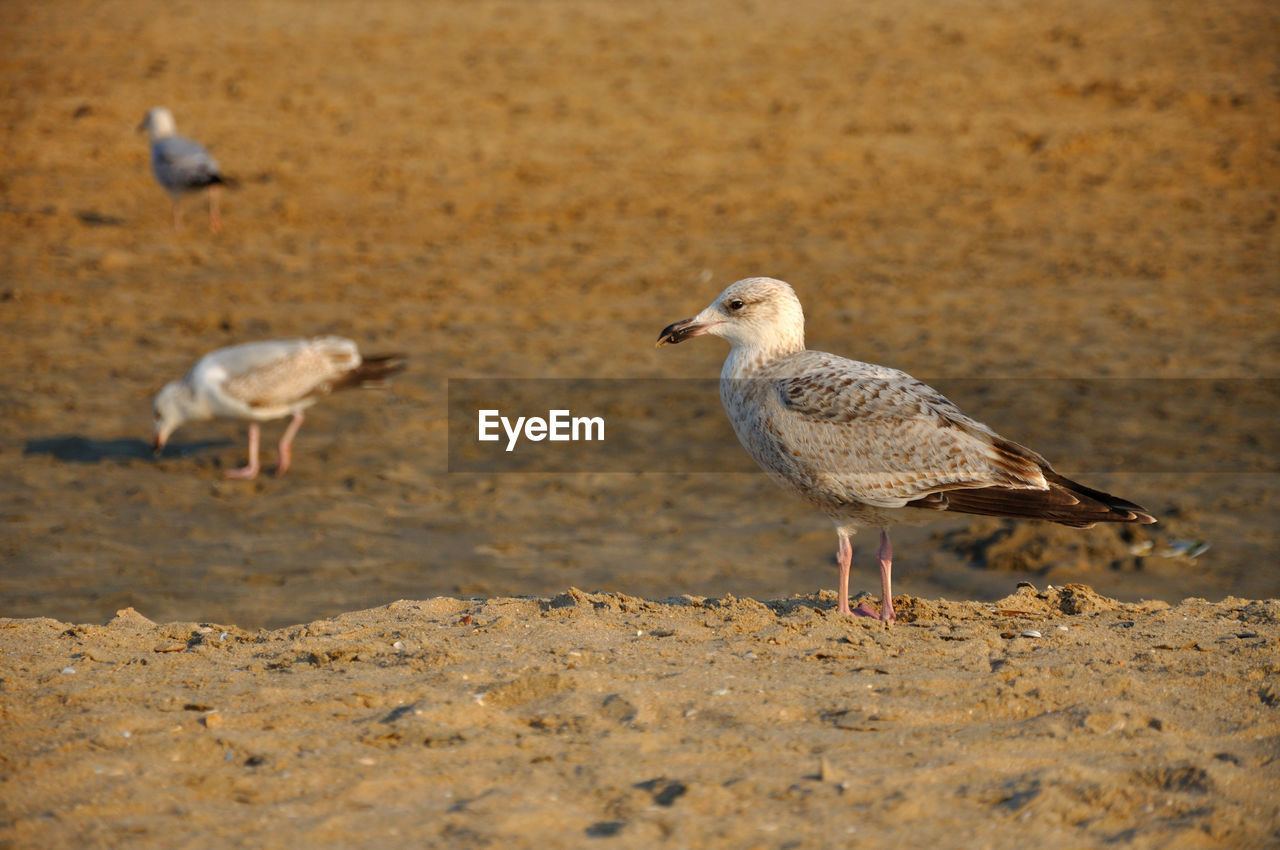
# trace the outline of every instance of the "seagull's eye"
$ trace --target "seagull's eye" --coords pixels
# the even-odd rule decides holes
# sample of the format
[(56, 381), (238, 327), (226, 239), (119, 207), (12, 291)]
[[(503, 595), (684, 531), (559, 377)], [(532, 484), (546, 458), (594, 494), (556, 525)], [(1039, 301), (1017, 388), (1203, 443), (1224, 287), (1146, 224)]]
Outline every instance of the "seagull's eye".
[(735, 299), (729, 302), (728, 306), (730, 310), (735, 312), (741, 310), (745, 306), (745, 302), (740, 299)]

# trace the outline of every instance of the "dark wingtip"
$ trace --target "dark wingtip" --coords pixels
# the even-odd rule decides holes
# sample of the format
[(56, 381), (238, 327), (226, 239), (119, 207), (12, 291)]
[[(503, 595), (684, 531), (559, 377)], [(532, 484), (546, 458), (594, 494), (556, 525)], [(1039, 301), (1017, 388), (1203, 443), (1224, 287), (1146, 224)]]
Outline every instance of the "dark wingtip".
[(1087, 528), (1099, 523), (1132, 522), (1142, 524), (1156, 524), (1156, 518), (1139, 505), (1082, 485), (1046, 468), (1045, 475), (1051, 486), (1047, 489), (1041, 490), (995, 486), (982, 488), (960, 488), (940, 492), (909, 502), (910, 506), (959, 513), (1029, 519), (1043, 519), (1070, 527)]
[(362, 357), (362, 366), (369, 366), (385, 375), (395, 374), (407, 368), (407, 357), (399, 353), (390, 353)]
[(342, 381), (334, 386), (334, 390), (346, 386), (359, 386), (369, 388), (376, 388), (385, 385), (385, 380), (407, 368), (407, 357), (398, 353), (363, 356), (361, 364)]

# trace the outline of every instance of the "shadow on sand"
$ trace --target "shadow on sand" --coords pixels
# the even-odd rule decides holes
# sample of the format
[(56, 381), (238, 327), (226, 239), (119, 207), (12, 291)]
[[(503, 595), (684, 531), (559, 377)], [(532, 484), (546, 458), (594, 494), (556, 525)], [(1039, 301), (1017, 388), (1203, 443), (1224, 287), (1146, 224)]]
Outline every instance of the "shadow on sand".
[[(29, 440), (24, 449), (24, 455), (48, 455), (62, 461), (85, 463), (97, 463), (108, 460), (153, 459), (152, 445), (146, 440), (135, 438), (125, 438), (101, 440), (75, 435)], [(211, 448), (228, 446), (233, 442), (229, 440), (205, 440), (182, 443), (170, 442), (162, 454), (169, 456), (185, 456)]]

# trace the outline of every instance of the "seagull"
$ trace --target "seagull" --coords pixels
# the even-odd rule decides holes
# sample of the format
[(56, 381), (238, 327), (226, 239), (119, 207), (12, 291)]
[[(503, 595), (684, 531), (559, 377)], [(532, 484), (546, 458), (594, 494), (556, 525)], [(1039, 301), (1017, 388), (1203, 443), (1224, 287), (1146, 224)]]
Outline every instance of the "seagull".
[(176, 134), (176, 126), (171, 112), (165, 107), (155, 107), (148, 111), (137, 129), (149, 131), (151, 164), (155, 178), (172, 199), (174, 230), (181, 228), (181, 212), (180, 199), (184, 195), (208, 188), (211, 230), (218, 233), (222, 226), (218, 203), (218, 186), (223, 185), (233, 186), (234, 181), (221, 175), (218, 165), (203, 146)]
[(153, 407), (155, 420), (153, 448), (158, 456), (175, 430), (186, 422), (222, 418), (248, 420), (248, 465), (225, 472), (228, 478), (252, 480), (259, 471), (259, 422), (292, 416), (280, 442), (276, 476), (284, 475), (291, 463), (291, 444), (303, 422), (305, 410), (331, 391), (374, 384), (405, 368), (401, 355), (361, 356), (354, 341), (334, 336), (312, 338), (253, 342), (216, 350), (202, 357), (181, 380), (170, 382), (156, 396)]
[[(1098, 522), (1155, 523), (1155, 518), (1140, 506), (1062, 477), (1040, 454), (1004, 438), (966, 414), (936, 390), (902, 371), (805, 349), (803, 308), (791, 285), (773, 278), (755, 277), (734, 282), (699, 314), (664, 327), (656, 345), (673, 344), (702, 335), (722, 336), (732, 346), (720, 374), (721, 399), (741, 444), (774, 481), (824, 511), (837, 527), (838, 612), (892, 622), (895, 618), (891, 588), (892, 550), (888, 531), (890, 524), (920, 522), (946, 512), (1047, 520), (1084, 529)], [(850, 610), (848, 592), (852, 534), (864, 527), (878, 528), (882, 602), (879, 612), (865, 602)]]

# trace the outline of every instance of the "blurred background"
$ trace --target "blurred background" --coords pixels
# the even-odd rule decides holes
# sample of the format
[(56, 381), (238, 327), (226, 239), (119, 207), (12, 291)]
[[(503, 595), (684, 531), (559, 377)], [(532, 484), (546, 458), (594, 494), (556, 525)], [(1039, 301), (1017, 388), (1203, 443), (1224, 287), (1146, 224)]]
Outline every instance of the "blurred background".
[[(895, 532), (895, 591), (912, 595), (996, 599), (1017, 584), (1081, 581), (1120, 599), (1280, 595), (1275, 424), (1229, 391), (1176, 395), (1201, 401), (1172, 420), (1148, 391), (1095, 417), (1077, 393), (1002, 400), (965, 391), (971, 379), (1227, 379), (1274, 394), (1280, 374), (1280, 51), (1280, 8), (1269, 2), (823, 2), (543, 0), (539, 2), (65, 2), (0, 5), (0, 455), (0, 615), (96, 622), (131, 604), (150, 618), (278, 626), (411, 597), (552, 594), (573, 586), (638, 594), (775, 597), (835, 587), (831, 523), (754, 472), (466, 474), (447, 471), (449, 378), (715, 378), (727, 349), (718, 339), (654, 350), (659, 329), (700, 309), (734, 279), (765, 274), (792, 282), (807, 309), (809, 346), (903, 369), (932, 381), (972, 414), (1017, 441), (1059, 424), (1073, 436), (1056, 467), (1150, 508), (1163, 523), (1142, 531), (962, 520)], [(186, 426), (158, 462), (147, 451), (152, 396), (210, 349), (254, 339), (325, 333), (352, 336), (366, 352), (403, 351), (411, 366), (388, 390), (333, 396), (308, 415), (287, 477), (224, 482), (221, 472), (244, 461), (244, 425), (227, 421)], [(157, 104), (172, 109), (179, 133), (203, 143), (240, 188), (223, 194), (224, 230), (210, 233), (202, 197), (187, 199), (184, 230), (172, 230), (168, 199), (152, 178), (139, 119)], [(1116, 436), (1196, 463), (1102, 472), (1088, 454)], [(856, 539), (852, 587), (878, 593), (874, 533)], [(281, 425), (264, 428), (264, 463), (270, 470)]]

